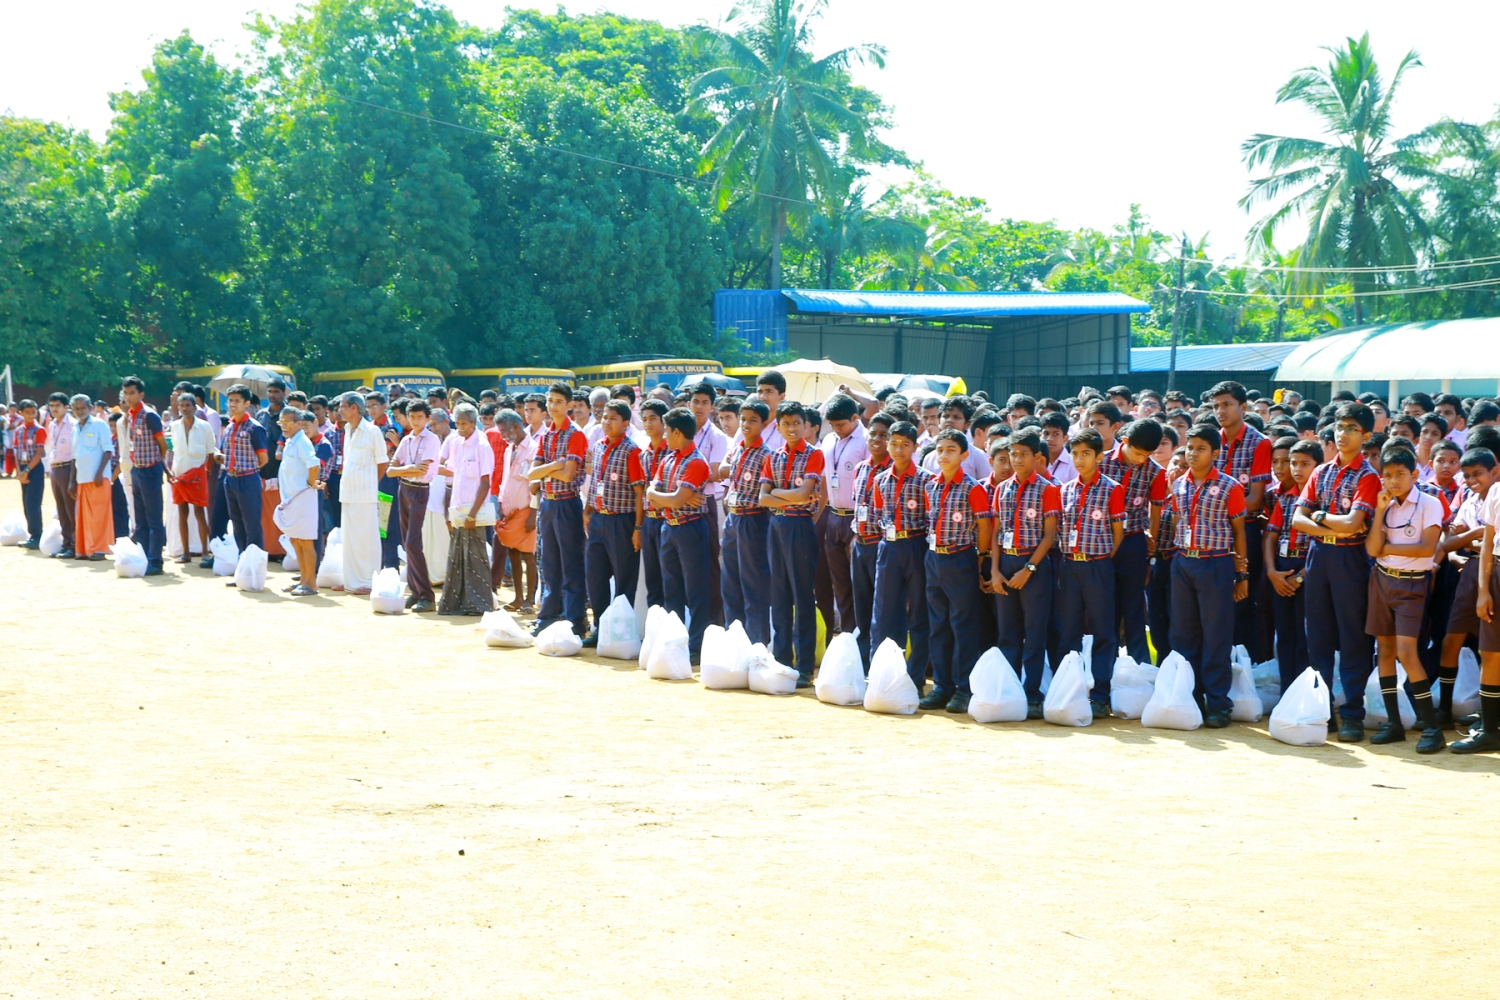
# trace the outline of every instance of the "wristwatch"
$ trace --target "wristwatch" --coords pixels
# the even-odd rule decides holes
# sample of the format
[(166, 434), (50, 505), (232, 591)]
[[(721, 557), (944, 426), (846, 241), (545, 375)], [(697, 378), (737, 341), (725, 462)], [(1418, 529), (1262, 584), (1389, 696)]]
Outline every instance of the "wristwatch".
[(1244, 582), (1248, 582), (1251, 576), (1247, 573), (1236, 572), (1235, 577), (1235, 583)]
[(1038, 566), (1036, 564), (1028, 562), (1023, 567), (1029, 572), (1034, 573), (1038, 570)]
[(1326, 510), (1317, 510), (1312, 516), (1312, 520), (1319, 525), (1323, 525), (1328, 513)]

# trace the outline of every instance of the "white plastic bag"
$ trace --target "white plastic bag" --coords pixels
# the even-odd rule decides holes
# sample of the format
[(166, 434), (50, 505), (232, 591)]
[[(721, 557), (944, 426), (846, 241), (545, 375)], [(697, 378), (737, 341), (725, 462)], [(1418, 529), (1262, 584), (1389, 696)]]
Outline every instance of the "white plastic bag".
[(1329, 689), (1315, 669), (1308, 667), (1285, 691), (1270, 717), (1268, 729), (1272, 737), (1287, 744), (1299, 746), (1316, 746), (1326, 743), (1331, 710)]
[(689, 649), (689, 636), (685, 626), (675, 612), (667, 612), (665, 619), (658, 625), (650, 658), (646, 668), (648, 677), (653, 679), (674, 680), (688, 680), (692, 678), (692, 668)]
[(754, 644), (748, 663), (748, 686), (750, 690), (760, 693), (772, 695), (789, 695), (795, 691), (798, 678), (797, 671), (776, 661), (763, 644)]
[(268, 555), (264, 550), (252, 543), (239, 556), (234, 572), (234, 582), (240, 590), (250, 592), (263, 592), (266, 586)]
[(63, 538), (60, 522), (54, 519), (44, 530), (39, 542), (39, 554), (48, 557), (52, 557), (62, 550)]
[(1155, 691), (1159, 668), (1149, 663), (1137, 663), (1129, 654), (1118, 656), (1113, 669), (1111, 683), (1111, 710), (1113, 715), (1125, 719), (1139, 719)]
[(1093, 685), (1092, 673), (1085, 665), (1082, 657), (1076, 652), (1069, 652), (1064, 658), (1052, 680), (1044, 700), (1043, 713), (1046, 721), (1059, 725), (1077, 727), (1087, 726), (1091, 724), (1093, 716), (1088, 693)]
[(232, 533), (228, 532), (223, 536), (209, 540), (209, 550), (213, 558), (213, 572), (215, 576), (231, 577), (235, 575), (240, 555), (236, 541)]
[(143, 577), (148, 566), (148, 559), (143, 548), (126, 536), (115, 540), (112, 548), (115, 568), (118, 578), (138, 578)]
[(977, 723), (989, 723), (1023, 721), (1027, 718), (1028, 706), (1025, 691), (1011, 664), (998, 648), (992, 647), (980, 656), (970, 674), (970, 699), (968, 713)]
[(1248, 652), (1244, 646), (1234, 646), (1231, 658), (1231, 683), (1229, 694), (1232, 702), (1231, 719), (1243, 722), (1259, 722), (1264, 710), (1260, 696), (1256, 688), (1252, 663)]
[(481, 619), (480, 626), (484, 630), (486, 645), (490, 647), (511, 648), (523, 648), (533, 645), (533, 637), (519, 625), (510, 613), (501, 608), (485, 613)]
[[(1365, 717), (1363, 725), (1367, 729), (1376, 729), (1388, 722), (1388, 715), (1383, 695), (1380, 689), (1378, 671), (1372, 671), (1366, 686), (1364, 697)], [(1401, 725), (1405, 729), (1413, 729), (1416, 725), (1416, 713), (1404, 686), (1409, 677), (1399, 661), (1396, 666), (1398, 705)]]
[(1281, 697), (1279, 660), (1274, 659), (1255, 665), (1252, 670), (1252, 675), (1256, 689), (1262, 705), (1263, 713), (1268, 714), (1274, 709)]
[(330, 542), (325, 546), (324, 555), (318, 566), (316, 576), (316, 585), (321, 588), (340, 588), (344, 587), (343, 568), (343, 553), (341, 543)]
[(29, 534), (24, 515), (21, 511), (7, 511), (0, 521), (0, 545), (20, 545), (28, 540)]
[(341, 544), (341, 527), (334, 527), (330, 532), (325, 543), (325, 551), (328, 546)]
[(550, 656), (574, 656), (582, 649), (582, 640), (573, 630), (571, 621), (559, 620), (543, 629), (535, 638), (535, 644), (538, 652)]
[(834, 637), (827, 645), (814, 686), (817, 699), (824, 703), (847, 706), (863, 704), (867, 683), (855, 633), (846, 631)]
[(639, 658), (642, 642), (635, 610), (629, 598), (622, 594), (614, 598), (596, 625), (598, 632), (597, 655), (604, 657), (626, 660)]
[(297, 572), (301, 568), (296, 555), (295, 545), (285, 534), (279, 536), (279, 543), (284, 553), (282, 568), (289, 572)]
[(726, 629), (713, 625), (706, 627), (700, 659), (700, 681), (706, 688), (722, 690), (748, 688), (748, 662), (751, 645), (741, 622), (736, 620)]
[(893, 639), (885, 638), (872, 656), (864, 703), (865, 710), (879, 713), (909, 715), (916, 712), (920, 698), (917, 688), (909, 675), (903, 651)]
[(369, 598), (372, 611), (377, 614), (396, 615), (404, 614), (406, 609), (402, 592), (402, 583), (398, 570), (387, 567), (378, 571), (373, 579)]
[(663, 606), (651, 606), (648, 610), (642, 636), (642, 643), (638, 658), (639, 669), (646, 670), (649, 664), (652, 652), (657, 641), (661, 626), (666, 620), (668, 613)]
[(1471, 648), (1464, 647), (1460, 653), (1452, 703), (1453, 716), (1458, 717), (1479, 713), (1480, 708), (1480, 698), (1479, 694), (1480, 674), (1478, 660)]
[(1159, 669), (1153, 694), (1142, 713), (1141, 722), (1145, 727), (1193, 731), (1203, 724), (1203, 715), (1194, 696), (1195, 674), (1189, 662), (1177, 652), (1168, 655)]

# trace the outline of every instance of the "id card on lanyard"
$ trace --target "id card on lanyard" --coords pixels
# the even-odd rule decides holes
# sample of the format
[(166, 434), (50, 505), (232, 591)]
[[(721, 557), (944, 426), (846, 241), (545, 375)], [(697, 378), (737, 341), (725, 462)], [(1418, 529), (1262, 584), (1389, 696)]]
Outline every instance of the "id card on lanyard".
[[(1204, 491), (1210, 483), (1214, 481), (1216, 476), (1204, 480), (1195, 493), (1193, 493), (1189, 503), (1189, 515), (1184, 537), (1183, 549), (1194, 549), (1193, 537), (1196, 524), (1196, 516), (1200, 500)], [(1191, 476), (1188, 480), (1188, 489), (1191, 493), (1192, 487)]]
[(1076, 525), (1069, 529), (1069, 543), (1068, 548), (1070, 554), (1076, 554), (1078, 550), (1081, 536), (1081, 530), (1085, 519), (1088, 515), (1088, 499), (1094, 486), (1102, 480), (1102, 474), (1097, 474), (1094, 482), (1083, 487), (1080, 492), (1079, 515)]

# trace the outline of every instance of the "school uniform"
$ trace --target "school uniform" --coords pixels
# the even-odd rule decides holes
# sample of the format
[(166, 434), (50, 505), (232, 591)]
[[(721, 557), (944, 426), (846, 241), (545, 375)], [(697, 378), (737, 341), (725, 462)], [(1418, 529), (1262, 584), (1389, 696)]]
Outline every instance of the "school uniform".
[(120, 420), (125, 424), (130, 445), (131, 473), (131, 490), (135, 527), (132, 539), (145, 550), (149, 567), (160, 568), (166, 539), (163, 496), (164, 458), (155, 438), (163, 433), (163, 424), (156, 412), (139, 403), (135, 409), (124, 414)]
[(730, 622), (741, 621), (750, 640), (768, 645), (771, 641), (770, 621), (769, 510), (759, 504), (760, 474), (769, 452), (758, 437), (753, 443), (743, 443), (730, 454), (728, 462), (732, 470), (726, 495), (726, 515), (721, 542), (721, 585), (725, 619)]
[[(43, 497), (48, 479), (47, 471), (41, 460), (47, 441), (47, 430), (38, 423), (21, 423), (15, 430), (13, 437), (13, 451), (17, 465), (17, 472), (27, 472), (28, 481), (21, 486), (22, 504), (31, 544), (39, 542), (45, 526), (42, 510)], [(27, 468), (33, 460), (37, 461), (35, 467)]]
[[(661, 509), (651, 506), (648, 501), (645, 508), (641, 553), (641, 563), (646, 592), (647, 606), (664, 606), (664, 592), (661, 574), (660, 547), (664, 522)], [(643, 472), (649, 484), (654, 482), (663, 462), (672, 453), (664, 442), (653, 448), (649, 443), (641, 449), (640, 458)]]
[(873, 652), (888, 637), (905, 650), (909, 639), (908, 672), (919, 692), (924, 688), (929, 660), (929, 626), (926, 593), (926, 558), (929, 521), (925, 484), (931, 475), (913, 463), (900, 472), (892, 465), (877, 475), (872, 501), (873, 514), (882, 534), (877, 551), (870, 645)]
[[(1471, 547), (1451, 552), (1441, 565), (1453, 573), (1453, 589), (1442, 631), (1444, 636), (1448, 634), (1478, 635), (1481, 628), (1476, 609), (1480, 546), (1477, 541)], [(1457, 532), (1466, 533), (1484, 526), (1485, 496), (1465, 489), (1455, 512), (1453, 523)], [(1435, 665), (1428, 673), (1430, 677), (1440, 676)], [(1442, 641), (1434, 635), (1434, 646), (1440, 649)]]
[[(1311, 664), (1308, 653), (1306, 629), (1305, 594), (1305, 581), (1290, 598), (1273, 592), (1272, 605), (1275, 624), (1276, 655), (1280, 673), (1281, 690), (1285, 691)], [(1290, 570), (1305, 572), (1306, 561), (1312, 542), (1312, 537), (1292, 527), (1292, 520), (1298, 505), (1299, 495), (1295, 488), (1283, 489), (1279, 486), (1266, 493), (1266, 504), (1271, 512), (1266, 532), (1276, 536), (1276, 558), (1274, 568), (1279, 572)]]
[[(812, 516), (817, 505), (812, 497), (805, 503), (787, 507), (770, 507), (771, 521), (769, 533), (770, 605), (773, 635), (773, 653), (778, 662), (795, 667), (805, 680), (811, 678), (815, 662), (817, 629), (814, 590), (814, 580), (819, 556)], [(823, 454), (800, 439), (768, 454), (762, 465), (761, 483), (775, 489), (796, 489), (811, 481), (815, 495), (825, 467)]]
[(1041, 699), (1040, 685), (1046, 662), (1048, 626), (1052, 614), (1056, 583), (1055, 563), (1045, 556), (1038, 560), (1033, 557), (1049, 518), (1056, 527), (1062, 511), (1060, 488), (1043, 475), (1032, 473), (1023, 482), (1014, 476), (995, 487), (991, 509), (999, 543), (999, 572), (1007, 581), (1030, 564), (1036, 567), (1023, 588), (994, 594), (1000, 648), (1022, 681), (1029, 700)]
[(1227, 474), (1214, 470), (1200, 483), (1190, 474), (1180, 477), (1172, 486), (1176, 554), (1173, 560), (1171, 637), (1174, 650), (1191, 664), (1195, 673), (1195, 695), (1202, 700), (1208, 713), (1230, 710), (1231, 652), (1235, 637), (1235, 580), (1233, 520), (1245, 517), (1244, 486)]
[[(711, 619), (709, 579), (712, 572), (709, 524), (702, 504), (674, 508), (660, 508), (662, 524), (660, 555), (664, 608), (677, 613), (688, 628), (690, 653), (696, 656), (700, 651), (705, 630)], [(659, 465), (652, 483), (657, 492), (671, 494), (686, 484), (701, 497), (711, 475), (709, 466), (692, 444), (680, 450), (668, 450)]]
[(1122, 542), (1112, 561), (1115, 573), (1115, 615), (1117, 630), (1130, 656), (1138, 662), (1149, 662), (1150, 648), (1146, 639), (1147, 612), (1146, 603), (1146, 585), (1150, 567), (1147, 537), (1153, 509), (1159, 510), (1167, 498), (1167, 482), (1164, 470), (1150, 455), (1139, 465), (1130, 465), (1123, 455), (1124, 443), (1119, 441), (1100, 461), (1100, 470), (1106, 476), (1120, 484), (1123, 490), (1126, 515)]
[(876, 465), (869, 457), (857, 464), (854, 475), (854, 501), (853, 542), (850, 558), (851, 587), (857, 631), (857, 641), (866, 673), (869, 667), (871, 648), (870, 643), (878, 548), (882, 533), (872, 509), (877, 477), (892, 465), (888, 456)]
[(71, 418), (65, 415), (62, 419), (48, 418), (45, 425), (47, 433), (46, 448), (48, 477), (54, 502), (55, 511), (62, 533), (63, 543), (62, 554), (75, 552), (76, 527), (75, 520), (75, 498), (72, 493), (73, 465)]
[(990, 518), (989, 496), (982, 484), (959, 469), (954, 479), (946, 480), (940, 475), (929, 477), (924, 484), (930, 516), (928, 550), (924, 558), (929, 629), (929, 655), (934, 677), (933, 695), (970, 695), (969, 675), (983, 648), (979, 605), (983, 596), (979, 588), (979, 555), (976, 544), (979, 522)]
[(615, 443), (602, 436), (589, 450), (587, 467), (591, 484), (588, 500), (590, 511), (585, 552), (586, 583), (595, 629), (615, 594), (626, 596), (633, 606), (639, 581), (640, 559), (633, 545), (636, 530), (637, 489), (645, 486), (646, 478), (640, 462), (640, 450), (627, 435), (622, 435)]
[(1060, 487), (1066, 483), (1078, 478), (1078, 473), (1072, 462), (1070, 453), (1065, 447), (1056, 459), (1048, 461), (1046, 477)]
[(263, 513), (263, 488), (258, 453), (266, 453), (268, 444), (265, 432), (259, 423), (246, 417), (229, 422), (221, 449), (224, 457), (224, 485), (227, 515), (232, 524), (238, 548), (242, 552), (252, 544), (264, 550)]
[(1172, 575), (1171, 566), (1176, 553), (1175, 534), (1175, 517), (1171, 508), (1167, 504), (1160, 518), (1156, 551), (1151, 563), (1152, 569), (1147, 591), (1147, 606), (1151, 643), (1156, 654), (1156, 662), (1159, 666), (1172, 651), (1170, 636)]
[(340, 527), (342, 522), (341, 489), (343, 466), (343, 442), (345, 431), (341, 423), (330, 423), (323, 432), (325, 439), (331, 447), (334, 457), (327, 474), (325, 486), (325, 496), (332, 527)]
[[(1451, 559), (1435, 557), (1431, 584), (1424, 607), (1421, 629), (1418, 639), (1418, 656), (1429, 678), (1436, 678), (1441, 656), (1441, 648), (1458, 576), (1458, 568)], [(1442, 503), (1444, 515), (1442, 525), (1445, 530), (1440, 538), (1439, 547), (1448, 527), (1454, 522), (1464, 489), (1457, 477), (1445, 487), (1434, 478), (1430, 481), (1417, 483), (1415, 487)]]
[(1098, 472), (1089, 483), (1080, 477), (1063, 484), (1058, 492), (1061, 506), (1058, 548), (1060, 555), (1060, 576), (1056, 601), (1060, 630), (1060, 648), (1064, 651), (1081, 651), (1083, 634), (1093, 636), (1091, 669), (1094, 679), (1090, 700), (1107, 705), (1118, 642), (1115, 621), (1115, 572), (1112, 560), (1114, 548), (1112, 525), (1125, 521), (1124, 489), (1113, 479)]
[[(1431, 587), (1434, 558), (1384, 554), (1377, 558), (1369, 578), (1366, 631), (1371, 637), (1392, 636), (1416, 638), (1420, 636), (1428, 595)], [(1415, 544), (1420, 542), (1426, 529), (1443, 524), (1446, 514), (1442, 500), (1414, 486), (1405, 497), (1392, 500), (1385, 509), (1383, 519), (1387, 542), (1395, 544)]]
[(854, 541), (854, 516), (855, 470), (869, 455), (864, 429), (857, 424), (850, 434), (842, 439), (832, 432), (824, 436), (818, 448), (824, 456), (829, 499), (827, 508), (821, 517), (820, 566), (825, 566), (832, 592), (834, 614), (825, 623), (830, 634), (854, 631), (856, 619), (852, 584), (850, 551)]
[(541, 603), (538, 617), (544, 621), (563, 618), (578, 625), (585, 621), (586, 610), (585, 539), (582, 518), (582, 505), (576, 480), (583, 474), (587, 446), (584, 434), (571, 420), (564, 420), (562, 427), (548, 424), (540, 435), (534, 467), (550, 464), (568, 456), (576, 460), (575, 479), (565, 481), (550, 477), (541, 480), (538, 520), (538, 559), (541, 577)]
[[(1244, 525), (1247, 549), (1247, 560), (1251, 583), (1249, 597), (1236, 604), (1234, 643), (1245, 645), (1256, 663), (1268, 659), (1270, 650), (1262, 648), (1261, 606), (1263, 595), (1258, 585), (1264, 578), (1261, 516), (1249, 516), (1248, 510)], [(1247, 499), (1253, 483), (1266, 483), (1268, 490), (1272, 480), (1272, 441), (1246, 422), (1233, 440), (1223, 440), (1216, 467), (1240, 483)]]
[[(1370, 568), (1365, 548), (1366, 531), (1353, 535), (1315, 536), (1307, 556), (1304, 584), (1308, 654), (1311, 664), (1331, 687), (1333, 682), (1333, 661), (1335, 650), (1340, 654), (1340, 674), (1347, 699), (1339, 714), (1348, 721), (1364, 720), (1363, 692), (1372, 668), (1372, 648), (1369, 635), (1365, 632)], [(1362, 455), (1346, 467), (1336, 459), (1318, 466), (1299, 498), (1298, 509), (1309, 517), (1320, 509), (1339, 516), (1359, 509), (1372, 516), (1381, 485), (1380, 477)]]
[(424, 530), (432, 483), (438, 476), (442, 443), (432, 431), (424, 427), (420, 434), (407, 434), (397, 447), (392, 464), (399, 466), (417, 465), (424, 461), (431, 463), (424, 474), (408, 478), (394, 477), (399, 483), (397, 501), (400, 508), (400, 522), (403, 534), (402, 542), (407, 558), (407, 583), (411, 596), (421, 601), (434, 602), (436, 596), (430, 573), (424, 538)]

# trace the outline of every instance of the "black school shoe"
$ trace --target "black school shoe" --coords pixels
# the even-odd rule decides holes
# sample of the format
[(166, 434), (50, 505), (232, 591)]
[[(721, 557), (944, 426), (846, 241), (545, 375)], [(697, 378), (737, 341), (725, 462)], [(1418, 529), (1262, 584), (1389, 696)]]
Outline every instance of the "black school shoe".
[(1450, 747), (1451, 752), (1458, 754), (1468, 754), (1486, 752), (1500, 751), (1500, 734), (1490, 734), (1483, 729), (1475, 727), (1465, 738), (1455, 741)]
[[(801, 689), (813, 686), (813, 679), (811, 671), (807, 672), (799, 672), (796, 688)], [(694, 664), (698, 662), (695, 659)]]
[(1039, 698), (1034, 699), (1028, 698), (1027, 707), (1027, 721), (1044, 719), (1043, 700)]
[(1441, 730), (1451, 730), (1455, 729), (1455, 720), (1451, 710), (1445, 710), (1440, 707), (1435, 707), (1434, 710), (1437, 726)]
[(1231, 710), (1221, 710), (1212, 712), (1206, 713), (1204, 719), (1204, 727), (1211, 729), (1221, 729), (1228, 728), (1231, 724)]
[(1093, 719), (1104, 719), (1110, 717), (1110, 709), (1106, 702), (1091, 699), (1090, 704), (1092, 712)]
[(1371, 744), (1382, 745), (1404, 742), (1406, 738), (1405, 729), (1399, 721), (1393, 719), (1380, 726), (1371, 738)]
[(545, 619), (539, 617), (533, 624), (530, 630), (531, 636), (537, 636), (548, 626), (561, 619)]
[(597, 648), (599, 638), (597, 630), (590, 630), (582, 639), (582, 648)]
[(75, 558), (75, 554), (73, 550), (68, 548), (64, 548), (57, 553), (53, 558), (62, 559), (70, 559)]
[(1436, 754), (1445, 748), (1447, 744), (1441, 728), (1425, 729), (1414, 750), (1419, 754)]
[(951, 698), (947, 703), (945, 707), (946, 712), (952, 714), (962, 714), (967, 713), (972, 694), (960, 691), (955, 691)]
[(1365, 737), (1362, 721), (1342, 718), (1337, 734), (1338, 741), (1345, 743), (1355, 743), (1362, 742)]
[(932, 710), (945, 709), (953, 696), (954, 692), (946, 692), (934, 687), (931, 691), (921, 698), (918, 707), (925, 710)]

